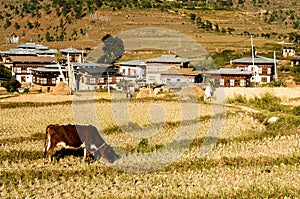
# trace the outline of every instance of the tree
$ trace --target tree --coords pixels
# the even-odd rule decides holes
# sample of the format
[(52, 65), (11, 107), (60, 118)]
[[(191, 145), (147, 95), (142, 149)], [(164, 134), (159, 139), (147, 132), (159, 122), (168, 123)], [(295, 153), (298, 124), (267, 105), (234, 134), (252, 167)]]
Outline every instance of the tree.
[(6, 22), (3, 27), (6, 29), (9, 27), (10, 27), (11, 23), (12, 22), (8, 19), (6, 19)]
[(193, 13), (190, 14), (190, 19), (193, 21), (195, 21), (196, 17), (197, 16)]
[(17, 91), (17, 89), (21, 87), (21, 83), (13, 77), (11, 77), (8, 82), (3, 83), (3, 87), (6, 88), (7, 91), (9, 92), (13, 92)]
[(46, 41), (49, 42), (53, 41), (53, 37), (51, 36), (49, 32), (47, 32), (46, 35)]
[(16, 22), (15, 22), (14, 26), (16, 30), (20, 29), (20, 25)]
[(103, 36), (101, 40), (103, 41), (101, 42), (103, 42), (109, 38), (112, 37), (110, 34), (107, 34)]
[[(124, 52), (124, 46), (123, 42), (120, 38), (116, 37), (115, 38), (111, 36), (107, 35), (105, 35), (102, 39), (102, 40), (104, 43), (104, 45), (102, 49), (104, 53), (101, 58), (97, 59), (99, 63), (110, 64), (120, 57), (121, 57)], [(106, 39), (103, 38), (106, 37)]]
[(5, 89), (9, 92), (14, 92), (18, 89), (16, 88), (20, 88), (21, 86), (20, 82), (15, 79), (12, 75), (11, 71), (2, 65), (0, 65), (0, 77), (4, 79), (6, 79), (9, 81), (2, 83), (2, 84)]

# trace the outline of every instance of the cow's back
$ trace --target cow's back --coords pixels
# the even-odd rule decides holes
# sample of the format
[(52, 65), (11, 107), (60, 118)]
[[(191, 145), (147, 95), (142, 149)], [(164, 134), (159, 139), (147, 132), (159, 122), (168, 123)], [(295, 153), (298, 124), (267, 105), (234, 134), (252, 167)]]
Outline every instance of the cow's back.
[(76, 125), (72, 125), (68, 124), (70, 125), (61, 125), (58, 131), (61, 142), (63, 142), (68, 146), (76, 147), (80, 147), (82, 144), (83, 143), (79, 135), (78, 134), (77, 130), (75, 126)]
[(88, 143), (92, 143), (96, 145), (102, 145), (104, 142), (103, 138), (100, 135), (96, 127), (91, 125), (76, 125), (76, 128), (80, 138), (82, 141), (83, 142)]

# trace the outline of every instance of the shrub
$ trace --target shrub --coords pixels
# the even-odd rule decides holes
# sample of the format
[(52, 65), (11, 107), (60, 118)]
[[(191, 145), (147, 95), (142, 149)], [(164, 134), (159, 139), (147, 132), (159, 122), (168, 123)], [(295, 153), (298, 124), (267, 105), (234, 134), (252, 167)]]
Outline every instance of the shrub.
[(3, 83), (3, 87), (6, 88), (7, 91), (9, 92), (13, 92), (17, 91), (17, 89), (21, 87), (21, 83), (19, 81), (12, 77), (8, 82)]
[(300, 116), (300, 106), (297, 106), (293, 108), (292, 113), (297, 116)]
[(261, 98), (257, 97), (256, 97), (253, 99), (249, 99), (249, 104), (250, 104), (258, 108), (269, 110), (278, 107), (280, 105), (281, 99), (269, 93), (265, 93)]

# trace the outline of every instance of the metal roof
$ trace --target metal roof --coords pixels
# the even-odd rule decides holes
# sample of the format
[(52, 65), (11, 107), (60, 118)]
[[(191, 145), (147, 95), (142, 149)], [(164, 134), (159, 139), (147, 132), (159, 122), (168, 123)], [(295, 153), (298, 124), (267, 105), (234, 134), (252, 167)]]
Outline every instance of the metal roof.
[[(255, 56), (254, 59), (254, 64), (268, 64), (272, 63), (272, 64), (274, 63), (274, 59), (268, 58), (261, 56)], [(241, 63), (248, 64), (252, 64), (253, 62), (253, 61), (252, 57), (246, 57), (248, 58), (244, 58), (236, 59), (232, 60), (233, 65), (234, 64)], [(280, 60), (276, 60), (277, 64), (279, 61)]]
[(85, 53), (81, 50), (80, 50), (73, 48), (69, 48), (60, 50), (62, 53), (71, 54), (80, 54)]
[(33, 51), (33, 49), (25, 49), (27, 50), (23, 49), (13, 48), (12, 49), (5, 51), (4, 51), (0, 54), (9, 55), (36, 55), (36, 53), (37, 52)]
[(74, 68), (76, 68), (80, 71), (85, 73), (85, 72), (92, 75), (103, 75), (103, 73), (107, 73), (107, 72), (111, 73), (115, 73), (117, 72), (113, 69), (111, 64), (103, 64), (91, 62), (86, 62), (88, 63), (74, 63), (72, 64)]
[(78, 68), (83, 67), (109, 67), (113, 65), (109, 64), (103, 64), (91, 62), (86, 62), (88, 63), (72, 63), (73, 67), (80, 67)]
[[(60, 70), (59, 69), (51, 68), (34, 68), (36, 69), (31, 69), (32, 71), (41, 72), (58, 72), (59, 74)], [(62, 69), (62, 72), (67, 72), (67, 70), (66, 69)]]
[(218, 70), (205, 71), (202, 73), (207, 74), (212, 74), (227, 75), (225, 74), (232, 75), (251, 75), (252, 73), (251, 71), (243, 70), (245, 69), (229, 68), (221, 68)]
[(55, 49), (44, 50), (30, 49), (14, 48), (11, 49), (3, 52), (0, 54), (9, 55), (30, 55), (47, 54), (57, 54), (57, 50)]
[(46, 50), (50, 49), (46, 46), (38, 44), (32, 43), (24, 43), (26, 44), (22, 44), (18, 46), (18, 48), (27, 49), (32, 49), (42, 50)]
[(133, 66), (138, 66), (143, 65), (144, 66), (147, 64), (143, 61), (139, 60), (130, 60), (132, 61), (127, 61), (115, 63), (118, 65)]
[(145, 62), (152, 62), (167, 63), (181, 63), (190, 62), (190, 60), (185, 58), (178, 57), (177, 55), (161, 55), (161, 57), (160, 57), (149, 59)]

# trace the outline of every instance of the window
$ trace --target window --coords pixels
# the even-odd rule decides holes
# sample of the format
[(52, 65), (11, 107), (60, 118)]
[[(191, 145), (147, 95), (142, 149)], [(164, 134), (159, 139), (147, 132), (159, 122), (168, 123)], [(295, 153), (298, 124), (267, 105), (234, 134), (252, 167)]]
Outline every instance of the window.
[(47, 78), (41, 78), (41, 84), (47, 84)]
[(232, 86), (233, 88), (235, 80), (234, 79), (230, 79), (230, 86)]
[(100, 78), (99, 79), (99, 83), (104, 83), (104, 78), (102, 77)]
[(19, 67), (16, 68), (16, 73), (21, 73), (21, 68)]
[(220, 79), (220, 86), (224, 86), (224, 79)]
[(267, 77), (262, 77), (261, 80), (261, 82), (267, 82)]
[(261, 74), (262, 74), (262, 68), (258, 68), (258, 73)]
[(108, 80), (109, 83), (113, 82), (112, 81), (112, 77), (109, 77)]
[(246, 85), (246, 80), (242, 79), (241, 81), (240, 79), (240, 85), (241, 87), (245, 87)]
[(96, 82), (96, 78), (90, 78), (90, 84), (95, 84)]
[(271, 68), (268, 68), (267, 70), (267, 74), (271, 74)]
[(56, 78), (52, 78), (51, 82), (52, 84), (56, 84)]
[(156, 80), (155, 76), (149, 76), (149, 81), (155, 81)]
[(31, 73), (31, 68), (27, 68), (27, 73), (31, 74), (29, 73)]

